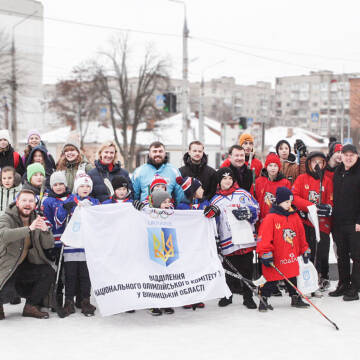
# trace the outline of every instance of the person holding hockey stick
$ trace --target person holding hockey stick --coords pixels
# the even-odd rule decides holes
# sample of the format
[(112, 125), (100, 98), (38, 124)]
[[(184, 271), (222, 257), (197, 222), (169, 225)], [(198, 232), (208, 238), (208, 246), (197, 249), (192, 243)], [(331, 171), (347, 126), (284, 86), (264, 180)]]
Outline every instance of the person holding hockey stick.
[[(277, 290), (276, 285), (278, 281), (284, 279), (275, 270), (272, 266), (272, 263), (285, 274), (296, 287), (296, 278), (299, 274), (299, 267), (297, 257), (302, 255), (305, 263), (308, 262), (311, 252), (306, 241), (304, 228), (301, 220), (295, 209), (292, 205), (293, 195), (290, 189), (286, 187), (279, 187), (276, 191), (276, 199), (269, 213), (260, 225), (257, 247), (257, 251), (262, 263), (262, 272), (267, 281), (261, 289), (261, 294), (267, 305), (267, 309), (261, 302), (259, 306), (259, 311), (263, 312), (273, 307), (267, 302), (272, 293)], [(300, 308), (310, 306), (303, 302), (301, 298), (289, 284), (285, 283), (286, 287), (291, 298), (291, 306)]]
[[(252, 279), (253, 273), (253, 254), (256, 244), (255, 224), (258, 218), (259, 206), (255, 199), (246, 191), (240, 188), (235, 181), (235, 177), (231, 168), (221, 168), (217, 171), (218, 181), (218, 189), (216, 194), (211, 200), (211, 205), (216, 206), (220, 208), (220, 214), (216, 218), (219, 241), (222, 253), (225, 257), (223, 265), (225, 269), (232, 271), (234, 266), (238, 272), (247, 279)], [(233, 241), (229, 217), (234, 216), (237, 221), (247, 221), (251, 226), (253, 233), (250, 239), (246, 239), (246, 243), (240, 243)], [(243, 303), (249, 310), (258, 308), (253, 299), (251, 290), (246, 286), (242, 288), (238, 279), (235, 279), (227, 274), (226, 279), (228, 285), (232, 293), (243, 293)], [(232, 295), (229, 299), (225, 297), (221, 299), (218, 304), (221, 308), (232, 303)]]

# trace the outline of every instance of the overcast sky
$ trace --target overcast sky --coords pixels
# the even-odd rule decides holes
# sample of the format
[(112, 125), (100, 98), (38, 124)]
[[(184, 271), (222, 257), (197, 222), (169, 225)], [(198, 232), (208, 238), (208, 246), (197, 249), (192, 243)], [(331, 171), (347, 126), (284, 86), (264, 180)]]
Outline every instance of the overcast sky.
[[(235, 0), (187, 0), (188, 27), (190, 31), (189, 50), (189, 76), (191, 81), (199, 81), (203, 70), (206, 79), (222, 76), (234, 76), (239, 84), (251, 84), (261, 80), (274, 82), (275, 78), (280, 76), (306, 74), (313, 70), (325, 69), (337, 72), (360, 72), (359, 23), (360, 3), (356, 0), (333, 1), (327, 0), (251, 0), (247, 1)], [(183, 5), (167, 0), (60, 0), (43, 0), (45, 21), (44, 25), (45, 37), (44, 82), (48, 83), (66, 77), (72, 67), (108, 48), (109, 40), (117, 31), (59, 22), (45, 18), (54, 18), (160, 34), (143, 34), (133, 31), (129, 32), (132, 53), (135, 58), (139, 58), (145, 43), (150, 43), (163, 56), (170, 57), (172, 65), (171, 76), (180, 78), (182, 67), (182, 45)]]

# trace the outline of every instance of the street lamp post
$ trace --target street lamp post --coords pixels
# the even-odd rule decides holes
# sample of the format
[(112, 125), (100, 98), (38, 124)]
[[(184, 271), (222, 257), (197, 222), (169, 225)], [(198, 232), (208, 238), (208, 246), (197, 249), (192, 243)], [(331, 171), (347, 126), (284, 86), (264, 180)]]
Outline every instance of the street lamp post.
[(188, 126), (187, 122), (188, 118), (188, 109), (189, 95), (188, 72), (188, 46), (189, 30), (187, 26), (186, 3), (180, 0), (170, 0), (168, 1), (179, 3), (183, 5), (184, 9), (184, 14), (183, 37), (183, 72), (182, 95), (182, 149), (185, 153), (187, 149), (188, 137)]
[(18, 144), (17, 143), (17, 89), (16, 64), (16, 58), (15, 35), (15, 30), (19, 25), (23, 23), (27, 20), (35, 15), (38, 11), (37, 10), (32, 13), (28, 15), (12, 26), (11, 52), (11, 116), (9, 126), (9, 132), (12, 137), (14, 145)]

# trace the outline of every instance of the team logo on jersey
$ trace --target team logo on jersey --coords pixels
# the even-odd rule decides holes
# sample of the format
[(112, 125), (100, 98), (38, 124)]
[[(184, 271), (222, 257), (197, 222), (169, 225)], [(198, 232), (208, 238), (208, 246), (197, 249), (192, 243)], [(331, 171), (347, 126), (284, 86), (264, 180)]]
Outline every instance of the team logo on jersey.
[(179, 258), (179, 254), (176, 233), (176, 229), (172, 228), (147, 228), (148, 236), (148, 243), (149, 253), (150, 259), (156, 262), (161, 265), (165, 266), (169, 266)]
[(309, 189), (309, 185), (308, 184), (304, 184), (306, 185), (304, 186), (307, 191)]
[(283, 238), (285, 242), (289, 243), (293, 248), (293, 239), (296, 235), (296, 232), (291, 229), (284, 229), (283, 232)]
[(316, 191), (310, 190), (308, 196), (308, 200), (313, 203), (317, 203), (319, 199), (320, 196), (319, 195)]
[(267, 204), (270, 208), (272, 204), (276, 201), (276, 197), (271, 193), (269, 192), (265, 192), (264, 200), (266, 204)]
[(275, 227), (278, 231), (281, 227), (280, 223), (276, 223), (275, 226)]

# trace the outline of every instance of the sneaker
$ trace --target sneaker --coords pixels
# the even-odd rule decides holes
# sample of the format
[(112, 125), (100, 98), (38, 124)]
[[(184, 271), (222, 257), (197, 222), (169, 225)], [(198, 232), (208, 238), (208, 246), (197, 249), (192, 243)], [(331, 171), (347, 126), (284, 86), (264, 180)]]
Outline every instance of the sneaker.
[(350, 301), (359, 300), (359, 296), (357, 290), (353, 288), (349, 288), (344, 294), (343, 299), (345, 301)]
[(17, 296), (15, 297), (10, 300), (10, 304), (13, 305), (17, 305), (21, 303), (21, 298)]
[(323, 292), (329, 289), (331, 284), (329, 280), (325, 278), (320, 278), (319, 283), (319, 289), (322, 293)]
[(232, 294), (229, 298), (223, 297), (223, 298), (219, 300), (218, 305), (220, 307), (224, 307), (229, 305), (232, 304)]
[(332, 297), (339, 297), (345, 295), (345, 292), (349, 289), (349, 285), (347, 284), (342, 284), (339, 282), (336, 289), (333, 291), (329, 292), (329, 294), (328, 295)]
[(301, 295), (294, 295), (292, 296), (291, 297), (291, 305), (292, 307), (301, 308), (306, 308), (310, 306), (310, 305), (304, 302), (300, 296)]
[(167, 315), (171, 314), (175, 314), (173, 313), (175, 312), (173, 308), (164, 308), (162, 309), (164, 313), (165, 314), (169, 314)]
[(272, 305), (268, 303), (268, 298), (263, 296), (262, 298), (265, 304), (264, 305), (262, 301), (260, 301), (258, 309), (261, 312), (266, 312), (268, 310), (273, 310), (273, 309)]
[(201, 302), (199, 303), (194, 304), (196, 308), (198, 308), (203, 309), (205, 306), (205, 304)]
[(0, 304), (0, 320), (4, 320), (5, 319), (5, 315), (4, 311), (3, 306), (4, 305)]
[(87, 317), (94, 316), (94, 315), (96, 308), (95, 306), (90, 303), (90, 299), (88, 298), (86, 298), (81, 301), (81, 312)]
[(252, 297), (245, 297), (243, 301), (243, 305), (247, 307), (249, 309), (257, 309), (257, 306)]
[(63, 313), (65, 317), (66, 317), (74, 313), (75, 313), (75, 308), (74, 301), (71, 299), (66, 299), (65, 302), (65, 304), (63, 308)]
[(148, 309), (148, 312), (153, 316), (161, 316), (162, 314), (162, 312), (160, 308), (150, 308), (152, 309)]
[(49, 318), (49, 314), (46, 312), (42, 312), (39, 307), (39, 306), (28, 304), (30, 303), (26, 303), (23, 310), (22, 316), (25, 317), (30, 317), (40, 319), (47, 319)]

